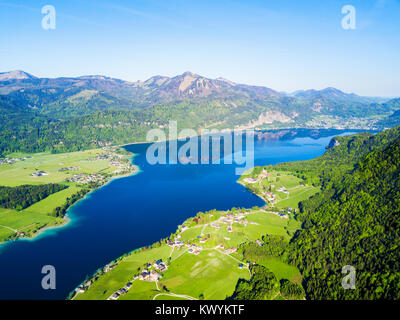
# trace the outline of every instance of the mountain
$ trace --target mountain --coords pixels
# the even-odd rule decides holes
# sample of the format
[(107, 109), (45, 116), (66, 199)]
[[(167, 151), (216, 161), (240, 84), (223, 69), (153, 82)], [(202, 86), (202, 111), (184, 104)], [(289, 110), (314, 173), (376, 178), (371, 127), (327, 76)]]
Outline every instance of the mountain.
[(196, 98), (207, 97), (211, 95), (224, 93), (232, 86), (227, 83), (219, 80), (209, 79), (190, 72), (186, 72), (181, 75), (176, 76), (171, 78), (158, 76), (150, 78), (143, 83), (143, 88), (147, 89), (151, 89), (151, 94), (161, 100), (173, 100), (189, 98)]
[(400, 110), (396, 110), (397, 105), (400, 104), (400, 99), (394, 99), (384, 104), (397, 111), (395, 111), (387, 117), (378, 122), (378, 125), (383, 127), (384, 128), (389, 128), (394, 127), (400, 125)]
[(316, 90), (312, 89), (308, 90), (300, 90), (293, 93), (292, 95), (296, 97), (304, 100), (320, 98), (332, 99), (345, 100), (352, 99), (356, 99), (360, 96), (358, 96), (352, 93), (349, 94), (342, 91), (338, 89), (331, 87), (330, 87), (320, 90)]
[(152, 77), (145, 81), (130, 82), (103, 76), (84, 76), (73, 78), (64, 77), (60, 78), (37, 78), (20, 71), (11, 71), (13, 72), (2, 73), (5, 83), (0, 84), (0, 94), (8, 94), (17, 91), (33, 90), (41, 89), (52, 90), (63, 89), (66, 96), (73, 89), (95, 90), (108, 93), (116, 96), (128, 98), (134, 101), (140, 101), (144, 103), (165, 102), (180, 100), (202, 98), (211, 96), (220, 97), (234, 97), (239, 95), (254, 96), (261, 98), (274, 97), (281, 97), (279, 93), (269, 88), (236, 84), (223, 78), (211, 79), (189, 72), (174, 77), (156, 76)]
[[(341, 118), (337, 127), (345, 127), (350, 117), (361, 117), (388, 114), (400, 108), (400, 102), (389, 105), (376, 102), (382, 98), (370, 98), (346, 93), (334, 88), (327, 88), (323, 90), (314, 90), (298, 91), (290, 96), (267, 87), (238, 84), (223, 78), (212, 79), (188, 72), (173, 77), (155, 76), (143, 81), (131, 82), (99, 75), (93, 75), (77, 77), (45, 78), (38, 78), (21, 71), (3, 72), (4, 81), (0, 82), (0, 94), (6, 95), (18, 103), (29, 108), (34, 108), (54, 119), (66, 119), (78, 116), (85, 116), (97, 111), (130, 110), (165, 105), (183, 108), (182, 103), (195, 104), (202, 110), (211, 107), (226, 114), (223, 119), (217, 119), (216, 123), (223, 121), (231, 126), (263, 126), (275, 123), (290, 123), (308, 127), (326, 127), (332, 122), (337, 122), (337, 117)], [(319, 118), (327, 116), (329, 121), (320, 122)]]
[(143, 81), (130, 82), (100, 75), (92, 75), (76, 77), (38, 78), (21, 71), (13, 71), (0, 74), (4, 80), (0, 82), (0, 108), (5, 111), (0, 119), (1, 153), (16, 151), (40, 151), (49, 150), (53, 152), (72, 151), (77, 149), (92, 148), (109, 144), (120, 144), (143, 140), (147, 131), (153, 128), (166, 127), (171, 120), (178, 121), (178, 128), (190, 128), (198, 130), (203, 128), (218, 129), (272, 129), (293, 128), (378, 129), (386, 126), (381, 121), (400, 108), (400, 99), (394, 99), (385, 103), (373, 102), (374, 99), (345, 93), (335, 88), (303, 91), (292, 95), (281, 93), (267, 87), (239, 84), (222, 78), (212, 79), (188, 72), (173, 77), (155, 76)]
[(142, 88), (149, 91), (149, 96), (152, 96), (153, 101), (159, 101), (168, 102), (172, 101), (189, 99), (208, 98), (206, 97), (234, 99), (240, 97), (265, 99), (273, 97), (276, 98), (282, 97), (279, 93), (271, 89), (264, 87), (250, 86), (237, 84), (223, 78), (211, 79), (190, 72), (186, 72), (181, 75), (173, 77), (155, 76), (145, 81), (137, 84)]
[(7, 81), (18, 80), (31, 79), (35, 79), (36, 77), (25, 72), (20, 70), (17, 70), (13, 71), (0, 73), (0, 81)]
[(366, 97), (357, 95), (353, 93), (346, 93), (338, 89), (331, 87), (320, 90), (316, 90), (312, 89), (308, 90), (298, 90), (291, 94), (293, 96), (300, 99), (305, 100), (316, 100), (320, 99), (325, 100), (348, 102), (353, 101), (351, 102), (369, 103), (386, 101), (387, 99), (379, 97)]

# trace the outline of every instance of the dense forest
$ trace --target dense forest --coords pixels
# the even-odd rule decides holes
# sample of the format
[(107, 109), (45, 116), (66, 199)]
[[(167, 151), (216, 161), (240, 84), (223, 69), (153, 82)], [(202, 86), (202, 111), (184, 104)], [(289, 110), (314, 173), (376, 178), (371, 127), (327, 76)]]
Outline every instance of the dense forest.
[(52, 194), (60, 191), (68, 187), (66, 185), (54, 184), (42, 184), (40, 185), (24, 185), (13, 187), (8, 187), (0, 186), (0, 207), (21, 210), (26, 208), (37, 202), (42, 200)]
[(263, 266), (259, 265), (251, 265), (250, 268), (251, 276), (250, 280), (240, 279), (237, 284), (234, 292), (231, 299), (236, 300), (268, 300), (274, 298), (278, 294), (280, 286), (279, 282), (273, 273)]
[[(399, 232), (400, 216), (400, 127), (374, 135), (366, 134), (344, 137), (337, 137), (325, 154), (313, 160), (280, 164), (276, 168), (289, 170), (308, 181), (322, 186), (321, 192), (300, 203), (300, 212), (298, 217), (302, 222), (302, 229), (296, 233), (284, 254), (287, 261), (298, 266), (303, 275), (303, 283), (308, 299), (400, 299), (400, 237)], [(343, 278), (342, 269), (345, 265), (352, 265), (356, 270), (356, 289), (343, 290), (341, 283)]]

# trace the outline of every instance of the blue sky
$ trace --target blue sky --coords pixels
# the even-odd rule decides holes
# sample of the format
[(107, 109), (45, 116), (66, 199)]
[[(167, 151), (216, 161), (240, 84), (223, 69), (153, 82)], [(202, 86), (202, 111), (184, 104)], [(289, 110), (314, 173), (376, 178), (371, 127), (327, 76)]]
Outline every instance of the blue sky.
[[(235, 0), (182, 0), (78, 1), (0, 0), (0, 71), (20, 69), (41, 77), (75, 76), (90, 74), (100, 74), (127, 80), (144, 80), (156, 74), (171, 76), (190, 71), (212, 78), (222, 77), (241, 83), (267, 86), (280, 91), (286, 91), (333, 86), (348, 92), (372, 96), (400, 96), (400, 0), (348, 0), (344, 1), (322, 0), (239, 1)], [(56, 30), (44, 30), (41, 26), (42, 17), (41, 8), (48, 3), (56, 8)], [(343, 15), (340, 11), (344, 5), (353, 5), (356, 10), (356, 30), (345, 30), (340, 26)]]

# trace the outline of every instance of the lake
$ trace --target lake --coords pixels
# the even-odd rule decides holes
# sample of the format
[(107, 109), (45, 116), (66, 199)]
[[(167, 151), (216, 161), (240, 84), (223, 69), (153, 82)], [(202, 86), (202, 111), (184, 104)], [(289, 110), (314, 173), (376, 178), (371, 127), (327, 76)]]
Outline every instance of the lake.
[[(177, 164), (161, 165), (151, 165), (147, 163), (145, 155), (148, 144), (135, 144), (124, 147), (136, 155), (132, 161), (142, 169), (138, 174), (114, 180), (91, 194), (68, 210), (68, 217), (72, 220), (69, 224), (60, 228), (48, 229), (32, 240), (17, 240), (0, 245), (0, 299), (63, 299), (89, 275), (115, 258), (134, 249), (150, 244), (170, 235), (187, 218), (194, 215), (199, 211), (214, 209), (224, 210), (234, 207), (250, 207), (264, 204), (262, 200), (249, 192), (236, 182), (239, 176), (235, 174), (236, 164), (204, 165)], [(255, 165), (275, 164), (280, 162), (310, 159), (323, 154), (332, 136), (349, 132), (333, 130), (284, 130), (276, 132), (267, 132), (256, 135), (254, 153)], [(53, 265), (56, 270), (56, 290), (43, 290), (41, 286), (41, 270), (44, 265)]]

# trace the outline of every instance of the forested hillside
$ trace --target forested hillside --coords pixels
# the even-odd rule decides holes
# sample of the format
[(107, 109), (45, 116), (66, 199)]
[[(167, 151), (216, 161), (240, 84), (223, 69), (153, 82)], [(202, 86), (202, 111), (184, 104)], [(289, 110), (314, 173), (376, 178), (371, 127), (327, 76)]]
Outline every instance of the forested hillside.
[[(309, 161), (280, 164), (278, 168), (289, 170), (311, 182), (322, 185), (321, 192), (300, 204), (301, 211), (298, 217), (302, 222), (302, 230), (295, 235), (286, 252), (286, 259), (299, 267), (303, 275), (303, 282), (308, 298), (315, 299), (400, 299), (400, 236), (399, 232), (400, 216), (400, 127), (374, 135), (366, 134), (336, 138), (331, 147), (323, 156)], [(340, 272), (345, 265), (350, 265), (356, 268), (356, 290), (344, 290), (340, 284), (344, 275)]]
[[(189, 72), (173, 77), (156, 76), (144, 81), (130, 82), (102, 76), (86, 76), (74, 78), (38, 78), (21, 71), (1, 73), (0, 84), (0, 156), (14, 151), (31, 152), (49, 151), (56, 152), (74, 151), (108, 145), (144, 141), (147, 131), (152, 128), (164, 128), (170, 120), (177, 121), (179, 128), (190, 128), (198, 130), (202, 128), (231, 129), (238, 128), (242, 129), (251, 128), (265, 129), (278, 128), (335, 128), (374, 129), (386, 126), (389, 115), (400, 109), (400, 99), (394, 99), (385, 103), (383, 98), (360, 97), (354, 94), (348, 94), (333, 88), (300, 92), (294, 95), (287, 95), (265, 87), (237, 84), (221, 78), (209, 79)], [(390, 118), (390, 124), (395, 125), (398, 118)]]

